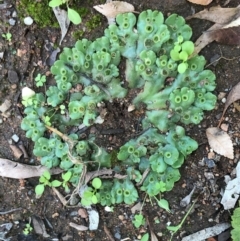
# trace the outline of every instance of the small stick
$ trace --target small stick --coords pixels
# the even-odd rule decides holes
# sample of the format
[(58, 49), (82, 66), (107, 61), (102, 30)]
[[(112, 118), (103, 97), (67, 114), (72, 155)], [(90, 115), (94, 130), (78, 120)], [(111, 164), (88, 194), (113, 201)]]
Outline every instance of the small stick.
[(106, 234), (111, 241), (115, 241), (112, 235), (106, 225), (104, 225), (104, 230)]
[(13, 209), (6, 211), (0, 211), (0, 215), (3, 215), (11, 213), (22, 209), (23, 208), (15, 208), (17, 209)]

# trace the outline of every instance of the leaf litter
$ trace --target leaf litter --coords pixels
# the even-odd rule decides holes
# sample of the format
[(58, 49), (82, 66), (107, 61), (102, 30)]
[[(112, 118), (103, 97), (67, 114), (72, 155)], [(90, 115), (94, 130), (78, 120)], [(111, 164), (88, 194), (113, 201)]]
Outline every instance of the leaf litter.
[(222, 131), (219, 127), (220, 127), (224, 116), (229, 106), (233, 103), (240, 99), (240, 81), (238, 84), (234, 86), (228, 95), (225, 104), (223, 112), (218, 125), (217, 127), (213, 127), (209, 128), (206, 130), (206, 134), (208, 139), (208, 141), (212, 149), (219, 154), (231, 159), (235, 158), (234, 157), (233, 148), (233, 144), (230, 137), (226, 132)]
[(226, 157), (230, 159), (233, 159), (234, 157), (233, 148), (233, 144), (229, 135), (225, 132), (220, 129), (221, 128), (215, 127), (209, 127), (211, 128), (207, 128), (206, 133), (210, 147), (217, 153)]
[(240, 45), (240, 5), (235, 8), (222, 8), (218, 6), (203, 10), (187, 18), (188, 20), (193, 18), (197, 18), (211, 21), (216, 23), (206, 31), (196, 40), (194, 53), (192, 54), (193, 56), (199, 53), (205, 46), (214, 41), (216, 41), (219, 43), (229, 45)]

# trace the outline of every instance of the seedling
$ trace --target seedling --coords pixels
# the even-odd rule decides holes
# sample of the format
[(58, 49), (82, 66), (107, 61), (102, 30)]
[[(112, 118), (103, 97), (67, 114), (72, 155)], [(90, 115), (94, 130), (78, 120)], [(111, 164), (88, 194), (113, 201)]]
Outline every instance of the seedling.
[(72, 176), (72, 172), (70, 171), (67, 172), (62, 174), (62, 178), (63, 180), (62, 185), (66, 193), (69, 193), (70, 192), (69, 185), (69, 181)]
[(142, 225), (145, 225), (146, 221), (143, 215), (141, 214), (135, 214), (134, 217), (133, 221), (132, 221), (135, 227), (138, 228)]
[(62, 182), (61, 182), (57, 180), (50, 181), (51, 177), (51, 175), (49, 171), (45, 171), (39, 179), (40, 184), (39, 184), (35, 187), (35, 191), (37, 198), (40, 198), (42, 195), (44, 191), (46, 186), (53, 187), (57, 187), (61, 186)]
[(140, 241), (148, 241), (149, 239), (149, 234), (147, 233), (143, 235)]
[(46, 81), (46, 76), (45, 75), (41, 75), (39, 72), (38, 74), (35, 78), (36, 86), (39, 87), (43, 86)]
[(3, 39), (4, 38), (9, 42), (11, 42), (12, 38), (12, 34), (9, 32), (5, 33), (7, 34), (2, 34)]
[(98, 203), (98, 199), (96, 193), (98, 189), (102, 186), (102, 182), (100, 178), (94, 178), (92, 182), (92, 187), (88, 187), (87, 190), (84, 191), (81, 201), (81, 204), (84, 206), (89, 206), (89, 205)]
[(177, 233), (179, 229), (181, 229), (183, 224), (188, 216), (191, 212), (197, 200), (196, 198), (195, 200), (185, 215), (181, 221), (177, 226), (167, 226), (167, 228), (170, 232), (171, 230), (171, 237), (169, 241), (172, 241), (173, 236)]
[(30, 222), (26, 224), (24, 229), (23, 232), (24, 235), (28, 235), (32, 232), (33, 228), (31, 226)]

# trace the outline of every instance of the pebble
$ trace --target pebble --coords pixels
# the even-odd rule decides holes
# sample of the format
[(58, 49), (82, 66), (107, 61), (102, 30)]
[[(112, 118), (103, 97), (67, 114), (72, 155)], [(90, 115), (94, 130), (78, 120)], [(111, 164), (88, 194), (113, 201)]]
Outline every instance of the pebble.
[(224, 92), (220, 92), (218, 96), (218, 100), (219, 100), (223, 99), (226, 95), (226, 93)]
[(227, 124), (221, 124), (220, 128), (224, 131), (227, 132), (228, 130), (229, 125)]
[(1, 120), (0, 118), (0, 124), (4, 123), (3, 122), (2, 118)]
[(114, 236), (115, 238), (120, 240), (121, 238), (121, 234), (118, 232), (114, 234)]
[(12, 18), (9, 19), (9, 23), (12, 27), (13, 26), (16, 24), (16, 20)]
[(221, 100), (223, 102), (221, 103), (226, 103), (226, 98), (225, 97)]
[(11, 137), (13, 141), (17, 143), (19, 141), (19, 137), (15, 134)]
[(17, 86), (17, 84), (12, 84), (11, 87), (11, 89), (16, 90)]
[(216, 166), (214, 161), (211, 159), (206, 158), (204, 159), (206, 166), (207, 164), (208, 168), (212, 168)]
[(0, 106), (0, 111), (3, 113), (7, 111), (11, 106), (11, 101), (9, 100), (5, 100), (3, 104), (1, 105)]
[(24, 24), (29, 26), (32, 25), (33, 21), (33, 19), (29, 16), (27, 17), (25, 17), (24, 20)]
[(8, 78), (9, 82), (15, 84), (13, 83), (18, 83), (19, 79), (17, 72), (13, 70), (9, 70), (8, 73)]
[(13, 11), (12, 16), (13, 18), (17, 17), (17, 12), (15, 11)]

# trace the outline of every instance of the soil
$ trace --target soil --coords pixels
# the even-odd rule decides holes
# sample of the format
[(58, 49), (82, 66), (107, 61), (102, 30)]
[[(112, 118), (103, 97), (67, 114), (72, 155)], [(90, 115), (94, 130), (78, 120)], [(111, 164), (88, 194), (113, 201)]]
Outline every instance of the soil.
[[(239, 123), (240, 113), (231, 106), (226, 113), (224, 123), (228, 125), (228, 131), (234, 141), (235, 158), (231, 160), (215, 154), (214, 158), (214, 167), (209, 167), (207, 163), (211, 151), (205, 135), (206, 128), (216, 126), (223, 110), (224, 103), (219, 99), (215, 110), (206, 112), (204, 120), (197, 126), (186, 126), (187, 134), (199, 142), (199, 147), (192, 155), (188, 157), (181, 169), (181, 178), (170, 192), (164, 194), (164, 198), (169, 201), (172, 213), (167, 212), (159, 208), (155, 202), (152, 203), (147, 199), (143, 209), (144, 214), (158, 239), (164, 241), (169, 240), (170, 235), (166, 228), (166, 224), (177, 225), (182, 219), (189, 207), (185, 208), (180, 206), (181, 199), (190, 193), (195, 184), (196, 188), (193, 198), (198, 197), (197, 203), (181, 229), (172, 239), (180, 241), (182, 237), (222, 222), (231, 222), (231, 212), (225, 211), (220, 203), (221, 197), (220, 192), (224, 185), (224, 175), (230, 175), (234, 177), (234, 170), (239, 157)], [(149, 229), (147, 225), (139, 229), (133, 228), (131, 206), (125, 205), (118, 205), (114, 208), (114, 212), (106, 212), (103, 207), (98, 205), (94, 207), (100, 214), (100, 223), (97, 231), (79, 231), (69, 226), (70, 221), (88, 226), (88, 220), (80, 217), (78, 213), (79, 207), (71, 208), (64, 207), (51, 189), (47, 189), (41, 199), (36, 199), (34, 189), (38, 182), (38, 178), (31, 178), (24, 181), (0, 177), (0, 208), (2, 212), (18, 208), (22, 209), (4, 215), (0, 213), (0, 224), (9, 223), (14, 224), (11, 230), (6, 236), (12, 238), (9, 240), (54, 240), (91, 241), (112, 240), (139, 240)], [(33, 143), (25, 137), (25, 133), (20, 127), (21, 120), (24, 116), (21, 101), (21, 88), (26, 85), (31, 88), (36, 89), (33, 78), (39, 73), (43, 74), (48, 73), (50, 68), (45, 62), (49, 54), (45, 47), (46, 42), (57, 44), (61, 36), (60, 29), (47, 27), (40, 29), (36, 23), (27, 27), (17, 16), (15, 26), (9, 26), (8, 21), (12, 14), (17, 9), (15, 1), (7, 1), (10, 7), (5, 9), (0, 9), (0, 50), (4, 55), (0, 62), (0, 103), (3, 103), (6, 99), (11, 100), (12, 105), (8, 113), (0, 115), (0, 157), (31, 165), (40, 164), (32, 152)], [(95, 127), (96, 134), (106, 148), (117, 148), (131, 138), (136, 130), (136, 126), (143, 113), (139, 111), (128, 112), (127, 110), (134, 92), (125, 99), (106, 105), (110, 121)], [(209, 64), (216, 55), (225, 57), (208, 67), (216, 74), (217, 82), (216, 95), (222, 92), (227, 93), (238, 83), (240, 74), (240, 48), (236, 46), (226, 46), (213, 43), (203, 49), (201, 53), (206, 59)], [(161, 10), (165, 16), (171, 13), (176, 13), (184, 17), (188, 16), (203, 9), (203, 7), (192, 4), (184, 0), (145, 1), (135, 0), (131, 2), (137, 11), (152, 9)], [(89, 9), (90, 15), (83, 18), (83, 22), (79, 27), (71, 26), (65, 38), (61, 47), (74, 45), (73, 33), (78, 28), (84, 27), (84, 22), (96, 14), (92, 7), (100, 2), (92, 0), (91, 4), (84, 0), (80, 4)], [(30, 218), (43, 221), (50, 236), (46, 238), (34, 231), (26, 236), (21, 233)], [(30, 158), (16, 158), (10, 148), (9, 141), (14, 133), (18, 135)], [(208, 21), (195, 19), (188, 22), (193, 30), (193, 41), (212, 25)], [(83, 36), (90, 39), (94, 39), (102, 34), (107, 24), (106, 18), (102, 17), (101, 25), (90, 32), (86, 31)], [(11, 44), (1, 36), (9, 30), (12, 34)], [(235, 7), (239, 4), (239, 0), (233, 0), (225, 7)], [(17, 77), (11, 78), (13, 73), (17, 73)], [(109, 238), (108, 231), (115, 239)], [(144, 200), (144, 196), (140, 196), (140, 201)], [(222, 6), (225, 1), (219, 1)], [(217, 5), (214, 0), (212, 5)], [(111, 129), (110, 133), (105, 131)]]

